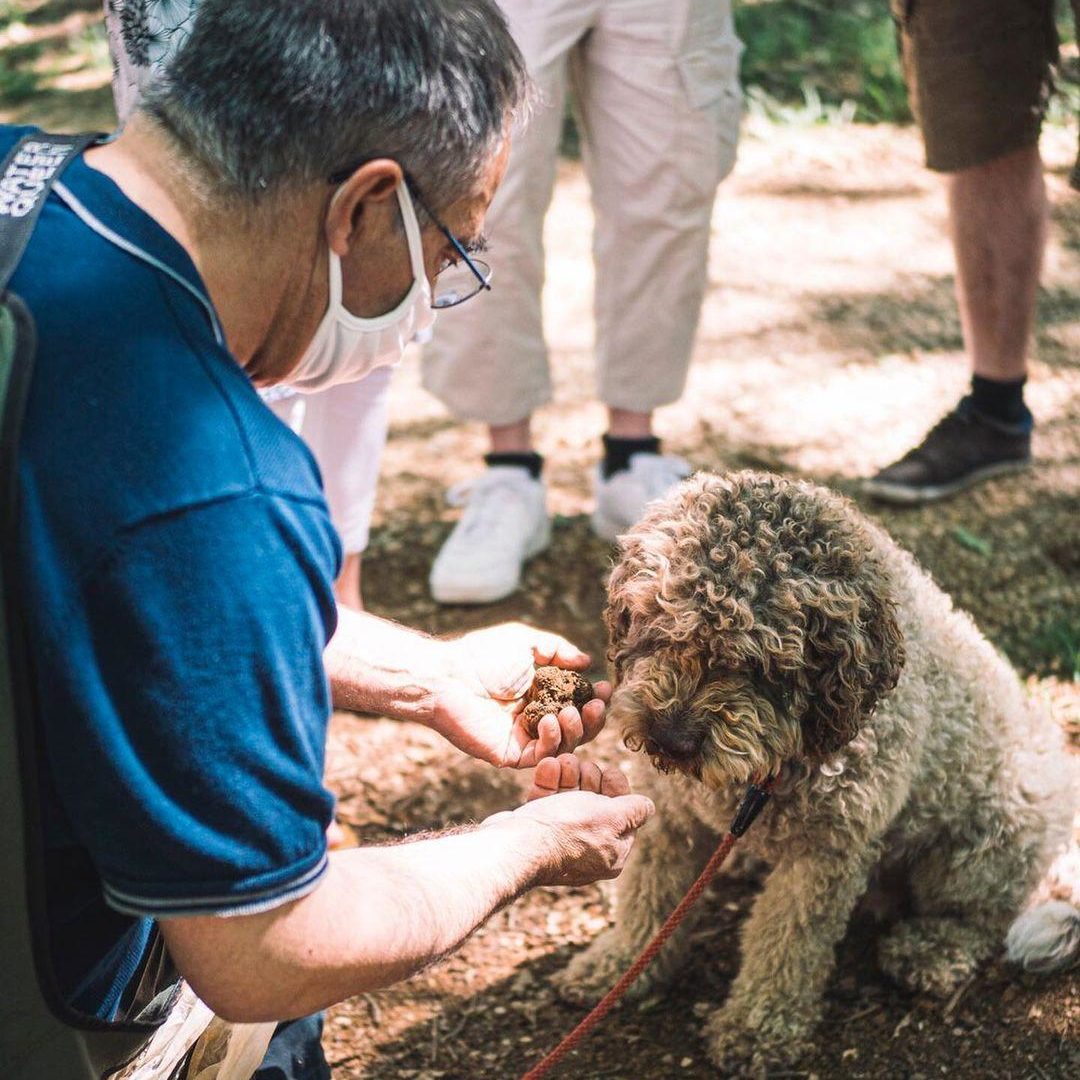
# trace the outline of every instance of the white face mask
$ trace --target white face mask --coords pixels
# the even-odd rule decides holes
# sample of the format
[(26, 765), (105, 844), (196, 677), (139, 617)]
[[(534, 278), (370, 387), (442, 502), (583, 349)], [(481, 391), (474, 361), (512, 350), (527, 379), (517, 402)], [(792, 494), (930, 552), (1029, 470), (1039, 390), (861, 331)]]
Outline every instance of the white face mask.
[(426, 338), (435, 320), (430, 286), (424, 267), (420, 230), (410, 195), (403, 181), (396, 190), (409, 250), (413, 281), (408, 293), (394, 309), (378, 317), (364, 318), (351, 314), (342, 303), (342, 274), (340, 257), (331, 250), (329, 254), (329, 303), (325, 314), (297, 367), (286, 379), (288, 386), (302, 393), (314, 393), (335, 385), (359, 380), (377, 368), (399, 364), (405, 347), (416, 337)]

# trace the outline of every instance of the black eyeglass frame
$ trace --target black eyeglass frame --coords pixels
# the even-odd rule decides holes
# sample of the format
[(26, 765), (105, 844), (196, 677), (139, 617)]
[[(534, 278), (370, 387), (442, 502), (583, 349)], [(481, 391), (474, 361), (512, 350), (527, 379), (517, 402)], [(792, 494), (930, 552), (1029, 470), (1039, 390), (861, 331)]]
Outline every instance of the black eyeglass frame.
[[(463, 303), (484, 290), (491, 291), (490, 279), (492, 275), (489, 266), (487, 275), (483, 272), (456, 236), (430, 209), (420, 193), (418, 186), (408, 171), (402, 170), (404, 181), (412, 197), (424, 213), (441, 232), (467, 266), (479, 283), (479, 288), (461, 299), (442, 307), (447, 308)], [(334, 173), (328, 179), (328, 183), (337, 186), (344, 182), (358, 169), (371, 160), (378, 160), (374, 157), (368, 157)]]

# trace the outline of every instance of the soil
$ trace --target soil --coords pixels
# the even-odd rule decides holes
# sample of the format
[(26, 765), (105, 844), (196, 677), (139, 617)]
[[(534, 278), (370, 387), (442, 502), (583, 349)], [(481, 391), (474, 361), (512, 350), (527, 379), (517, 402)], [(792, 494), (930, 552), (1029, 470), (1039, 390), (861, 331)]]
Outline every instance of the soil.
[[(916, 134), (892, 128), (820, 127), (750, 130), (735, 175), (722, 186), (715, 214), (709, 285), (691, 380), (683, 402), (659, 414), (664, 443), (697, 466), (719, 470), (751, 466), (816, 478), (859, 498), (856, 479), (902, 454), (959, 397), (968, 377), (953, 296), (944, 199), (939, 182), (922, 168)], [(612, 550), (589, 531), (590, 476), (603, 426), (603, 411), (581, 391), (592, 379), (590, 216), (586, 181), (578, 164), (563, 164), (548, 224), (548, 284), (544, 300), (557, 401), (535, 419), (556, 518), (552, 547), (528, 567), (520, 594), (489, 608), (440, 608), (426, 595), (426, 572), (454, 517), (442, 502), (445, 487), (476, 472), (485, 446), (481, 427), (453, 424), (420, 389), (416, 359), (408, 359), (397, 381), (376, 525), (364, 568), (365, 596), (372, 611), (441, 634), (516, 618), (563, 633), (594, 654), (593, 680), (604, 676), (603, 585)], [(1051, 131), (1044, 140), (1053, 223), (1041, 297), (1037, 349), (1027, 396), (1038, 419), (1033, 471), (994, 481), (939, 506), (899, 510), (861, 501), (1004, 650), (1080, 751), (1080, 688), (1072, 679), (1080, 613), (1080, 201), (1065, 187), (1071, 134)], [(456, 955), (396, 988), (349, 1001), (329, 1012), (325, 1042), (336, 1080), (515, 1078), (584, 1015), (555, 999), (548, 978), (609, 923), (608, 889), (596, 888), (536, 891), (489, 921)], [(773, 1076), (810, 1078), (1063, 1080), (1080, 1075), (1080, 974), (1023, 978), (994, 962), (948, 1003), (910, 996), (889, 984), (874, 963), (875, 924), (858, 918), (840, 947), (813, 1053), (799, 1067)], [(327, 768), (344, 820), (364, 842), (391, 839), (418, 830), (474, 820), (519, 802), (528, 777), (471, 763), (421, 727), (342, 714), (333, 725)], [(702, 1017), (723, 1000), (738, 963), (737, 932), (754, 894), (751, 884), (712, 889), (693, 961), (668, 994), (616, 1012), (552, 1075), (583, 1078), (715, 1078), (699, 1035)], [(617, 732), (604, 730), (588, 752), (604, 764), (626, 759)]]
[(538, 723), (545, 715), (557, 715), (565, 707), (572, 706), (580, 710), (595, 695), (592, 683), (578, 673), (550, 666), (537, 668), (533, 682), (526, 694), (523, 715), (531, 733), (535, 736)]

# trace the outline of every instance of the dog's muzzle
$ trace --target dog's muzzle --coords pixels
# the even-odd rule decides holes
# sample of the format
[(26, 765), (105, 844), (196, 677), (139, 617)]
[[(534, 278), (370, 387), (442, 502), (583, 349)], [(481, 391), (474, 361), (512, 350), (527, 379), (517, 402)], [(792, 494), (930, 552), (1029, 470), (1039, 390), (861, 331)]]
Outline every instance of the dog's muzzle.
[(653, 720), (644, 734), (626, 739), (628, 747), (633, 750), (643, 750), (651, 759), (655, 767), (662, 772), (678, 771), (693, 775), (698, 774), (705, 738), (705, 731), (696, 731), (693, 724), (684, 716), (672, 714), (659, 714)]

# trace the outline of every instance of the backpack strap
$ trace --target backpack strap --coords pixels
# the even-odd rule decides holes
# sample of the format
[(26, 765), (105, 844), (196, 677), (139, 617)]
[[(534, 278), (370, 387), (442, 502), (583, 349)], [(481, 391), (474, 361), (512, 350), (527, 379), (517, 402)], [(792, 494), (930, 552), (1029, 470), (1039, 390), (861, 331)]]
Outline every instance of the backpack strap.
[(5, 290), (23, 255), (52, 186), (69, 163), (89, 146), (100, 138), (99, 134), (58, 135), (35, 133), (23, 137), (11, 150), (0, 168), (0, 294)]

